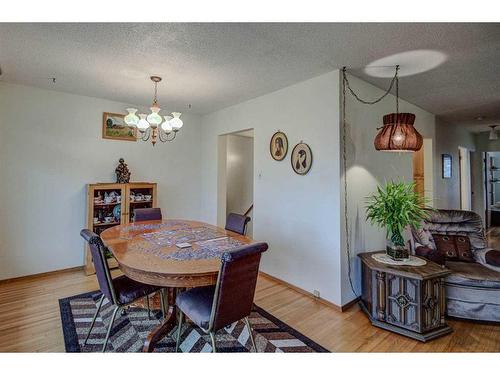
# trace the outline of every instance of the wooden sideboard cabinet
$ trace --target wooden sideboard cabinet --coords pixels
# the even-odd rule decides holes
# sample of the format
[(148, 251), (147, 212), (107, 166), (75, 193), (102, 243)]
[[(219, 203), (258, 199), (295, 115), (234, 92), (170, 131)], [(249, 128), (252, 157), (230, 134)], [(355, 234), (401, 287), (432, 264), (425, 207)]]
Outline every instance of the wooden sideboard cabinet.
[(361, 300), (364, 311), (368, 314), (371, 323), (375, 326), (389, 330), (424, 342), (451, 332), (453, 330), (445, 323), (445, 295), (444, 280), (447, 275), (451, 273), (448, 269), (428, 260), (424, 266), (394, 266), (381, 263), (371, 257), (375, 252), (358, 254), (362, 264), (362, 293)]
[[(135, 182), (126, 184), (112, 183), (96, 183), (87, 185), (87, 228), (99, 235), (104, 230), (110, 227), (121, 224), (126, 224), (132, 222), (135, 208), (144, 208), (157, 207), (157, 184), (148, 182)], [(85, 244), (85, 264), (84, 268), (87, 275), (95, 273), (91, 255), (87, 244)], [(109, 255), (108, 263), (112, 269), (117, 267), (117, 262)], [(111, 197), (106, 201), (105, 196)]]

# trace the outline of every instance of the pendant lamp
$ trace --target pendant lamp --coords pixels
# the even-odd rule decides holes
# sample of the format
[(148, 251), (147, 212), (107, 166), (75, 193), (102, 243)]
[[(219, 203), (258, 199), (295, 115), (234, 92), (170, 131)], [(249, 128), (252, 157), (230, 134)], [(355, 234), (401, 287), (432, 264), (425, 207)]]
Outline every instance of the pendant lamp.
[(420, 133), (414, 128), (415, 114), (411, 113), (399, 113), (399, 88), (398, 75), (399, 65), (396, 68), (396, 113), (391, 113), (383, 116), (383, 124), (375, 138), (374, 143), (375, 149), (379, 151), (396, 152), (412, 152), (420, 150), (423, 144), (423, 139)]

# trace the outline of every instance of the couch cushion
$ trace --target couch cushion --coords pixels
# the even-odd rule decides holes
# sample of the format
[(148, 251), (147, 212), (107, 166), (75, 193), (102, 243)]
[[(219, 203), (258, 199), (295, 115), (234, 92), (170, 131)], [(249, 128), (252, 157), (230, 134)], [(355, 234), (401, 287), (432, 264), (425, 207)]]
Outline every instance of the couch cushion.
[(417, 248), (419, 245), (427, 247), (433, 250), (437, 249), (436, 248), (433, 237), (431, 233), (428, 229), (425, 228), (424, 224), (420, 229), (416, 229), (412, 228), (411, 230), (413, 238), (416, 243)]
[(489, 250), (489, 251), (485, 253), (485, 259), (488, 264), (496, 267), (500, 267), (500, 251), (498, 250)]
[(457, 260), (467, 262), (474, 262), (474, 258), (471, 249), (470, 241), (467, 236), (457, 235), (452, 235), (434, 234), (433, 237), (438, 251), (449, 260)]
[(467, 236), (470, 240), (472, 251), (483, 249), (487, 247), (487, 243), (484, 231), (482, 218), (477, 214), (471, 211), (453, 210), (429, 210), (429, 217), (423, 224), (423, 229), (430, 231), (433, 237), (435, 234), (450, 235), (458, 235)]
[(469, 263), (453, 261), (447, 261), (445, 266), (453, 272), (446, 278), (446, 283), (475, 287), (500, 289), (500, 273), (490, 269), (478, 263)]
[(215, 290), (215, 286), (208, 286), (204, 287), (196, 287), (179, 294), (176, 298), (176, 304), (195, 324), (204, 329), (208, 329), (209, 325), (213, 301)]

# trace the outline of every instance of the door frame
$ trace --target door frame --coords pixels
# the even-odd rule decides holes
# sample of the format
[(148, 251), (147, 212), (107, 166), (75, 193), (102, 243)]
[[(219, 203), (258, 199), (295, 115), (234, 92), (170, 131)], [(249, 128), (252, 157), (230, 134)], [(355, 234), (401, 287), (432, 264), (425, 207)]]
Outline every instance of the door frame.
[(472, 190), (471, 167), (471, 159), (470, 150), (464, 147), (460, 146), (458, 147), (459, 163), (459, 183), (460, 205), (460, 210), (472, 210)]
[(254, 132), (253, 141), (253, 163), (254, 167), (253, 184), (254, 197), (255, 195), (255, 183), (256, 179), (255, 172), (256, 161), (255, 144), (255, 128), (252, 127), (219, 134), (217, 141), (217, 226), (224, 227), (226, 222), (227, 208), (227, 140), (229, 135), (235, 135), (252, 130)]

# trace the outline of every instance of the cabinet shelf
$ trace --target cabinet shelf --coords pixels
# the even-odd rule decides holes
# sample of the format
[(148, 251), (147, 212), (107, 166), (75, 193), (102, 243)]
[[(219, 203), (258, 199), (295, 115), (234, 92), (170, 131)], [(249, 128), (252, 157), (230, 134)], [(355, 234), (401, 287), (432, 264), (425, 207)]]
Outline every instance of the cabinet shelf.
[(94, 203), (94, 207), (98, 207), (113, 206), (121, 204), (121, 202), (113, 202), (111, 203)]
[[(127, 224), (131, 222), (131, 215), (129, 213), (133, 211), (133, 207), (157, 207), (157, 184), (146, 182), (125, 183), (127, 184), (109, 183), (87, 184), (87, 190), (88, 194), (87, 199), (87, 227), (98, 234), (107, 229), (122, 224)], [(101, 203), (95, 203), (95, 198), (103, 196), (113, 190), (117, 195), (121, 196), (121, 202)], [(87, 243), (85, 246), (85, 272), (87, 275), (94, 274), (95, 270)], [(94, 218), (108, 217), (113, 215), (113, 210), (121, 204), (120, 220), (109, 222), (103, 222), (95, 223)], [(130, 196), (135, 194), (151, 195), (152, 199), (145, 201), (130, 201)], [(114, 258), (109, 258), (108, 261), (110, 268), (116, 268), (118, 265)]]
[(118, 225), (121, 223), (118, 221), (115, 221), (111, 222), (107, 222), (93, 223), (94, 228), (95, 227), (98, 227), (114, 225)]

